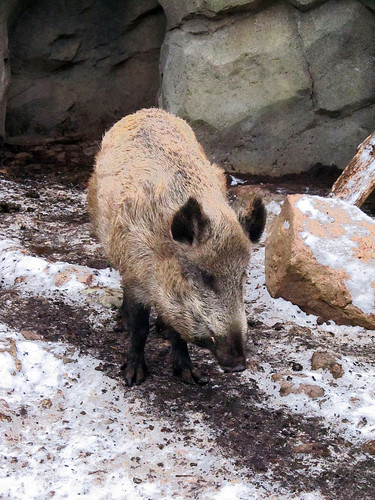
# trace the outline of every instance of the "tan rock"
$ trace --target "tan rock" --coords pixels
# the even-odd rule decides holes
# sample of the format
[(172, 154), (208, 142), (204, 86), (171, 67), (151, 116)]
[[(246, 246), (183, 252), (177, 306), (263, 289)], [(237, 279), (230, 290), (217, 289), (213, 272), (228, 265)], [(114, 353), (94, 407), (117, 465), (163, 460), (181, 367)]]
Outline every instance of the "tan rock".
[(375, 455), (375, 440), (371, 440), (364, 443), (363, 447), (363, 451), (371, 455)]
[(325, 444), (313, 442), (309, 442), (311, 443), (305, 443), (298, 445), (293, 448), (293, 452), (295, 453), (310, 454), (318, 456), (326, 456), (326, 457), (331, 455), (329, 448)]
[[(17, 372), (20, 372), (22, 368), (22, 364), (18, 356), (17, 346), (15, 340), (10, 338), (11, 339), (7, 339), (8, 341), (8, 345), (0, 348), (0, 352), (7, 352), (13, 357), (15, 364), (15, 365)], [(17, 374), (14, 371), (13, 375)]]
[(335, 379), (340, 378), (344, 375), (344, 371), (342, 365), (338, 363), (334, 355), (330, 353), (321, 351), (316, 351), (313, 355), (311, 361), (311, 366), (313, 370), (323, 369), (324, 370), (329, 370)]
[(3, 421), (11, 422), (12, 420), (12, 418), (8, 415), (1, 412), (0, 413), (0, 422), (5, 422)]
[(339, 324), (358, 325), (375, 330), (375, 222), (358, 208), (340, 200), (303, 195), (293, 195), (286, 198), (281, 212), (275, 221), (266, 242), (266, 285), (271, 296), (284, 298), (299, 306), (305, 312), (319, 316), (325, 321), (332, 319)]
[(56, 286), (60, 287), (64, 285), (70, 281), (76, 275), (77, 280), (83, 284), (89, 285), (93, 282), (93, 277), (92, 273), (88, 272), (81, 268), (77, 266), (70, 266), (57, 274), (54, 279)]
[(313, 399), (317, 398), (322, 397), (324, 396), (325, 392), (323, 388), (317, 385), (311, 384), (301, 384), (298, 388), (298, 393), (304, 392), (306, 395)]
[(55, 276), (54, 280), (57, 287), (60, 287), (64, 285), (68, 282), (69, 282), (72, 277), (72, 271), (69, 269), (67, 269), (60, 272)]
[(325, 392), (323, 388), (317, 385), (313, 384), (299, 384), (297, 385), (289, 380), (287, 380), (283, 377), (288, 376), (288, 372), (279, 372), (272, 375), (271, 378), (273, 381), (278, 383), (280, 387), (279, 394), (283, 397), (287, 396), (291, 394), (299, 394), (304, 393), (309, 397), (313, 399), (318, 398), (324, 396)]
[(279, 392), (282, 397), (288, 396), (290, 394), (297, 394), (297, 390), (295, 386), (290, 382), (284, 380), (280, 380), (282, 381), (279, 381), (280, 386), (280, 390)]
[(22, 330), (21, 333), (23, 337), (27, 340), (40, 340), (43, 338), (38, 332), (31, 330)]

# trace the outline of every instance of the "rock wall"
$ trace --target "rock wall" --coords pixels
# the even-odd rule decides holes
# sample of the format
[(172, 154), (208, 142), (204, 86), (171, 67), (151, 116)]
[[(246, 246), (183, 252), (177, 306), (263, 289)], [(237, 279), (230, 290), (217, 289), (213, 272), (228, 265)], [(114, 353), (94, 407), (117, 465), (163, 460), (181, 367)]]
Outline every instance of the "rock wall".
[[(16, 142), (37, 142), (45, 138), (98, 136), (118, 118), (139, 108), (157, 104), (189, 120), (211, 158), (230, 170), (273, 175), (305, 171), (315, 164), (332, 165), (344, 168), (353, 155), (358, 144), (375, 129), (375, 20), (374, 3), (369, 0), (212, 0), (121, 0), (54, 0), (24, 0), (24, 7), (9, 28), (9, 48), (12, 71), (7, 111), (6, 131), (9, 140)], [(0, 134), (5, 101), (0, 79)], [(5, 54), (6, 36), (4, 28), (0, 28), (0, 52)]]
[(5, 133), (5, 118), (6, 108), (8, 89), (10, 81), (10, 71), (9, 60), (8, 45), (7, 28), (3, 11), (4, 6), (1, 6), (0, 9), (0, 137), (4, 137)]
[(73, 136), (100, 136), (104, 130), (121, 117), (142, 107), (154, 106), (159, 85), (159, 54), (165, 31), (165, 18), (162, 8), (156, 0), (84, 0), (77, 2), (73, 0), (32, 0), (9, 29), (9, 49), (11, 57), (12, 79), (9, 94), (6, 127), (8, 136), (15, 142), (35, 142), (46, 137)]
[[(215, 160), (229, 169), (274, 175), (303, 171), (318, 163), (344, 167), (353, 155), (356, 147), (375, 127), (375, 15), (359, 0), (332, 0), (327, 2), (302, 0), (268, 2), (190, 1), (185, 11), (177, 15), (176, 10), (168, 8), (169, 0), (163, 0), (163, 5), (168, 18), (169, 30), (162, 48), (161, 64), (162, 80), (160, 105), (190, 121)], [(234, 7), (246, 9), (239, 14)], [(254, 13), (251, 9), (261, 9)], [(200, 15), (192, 16), (193, 11)]]

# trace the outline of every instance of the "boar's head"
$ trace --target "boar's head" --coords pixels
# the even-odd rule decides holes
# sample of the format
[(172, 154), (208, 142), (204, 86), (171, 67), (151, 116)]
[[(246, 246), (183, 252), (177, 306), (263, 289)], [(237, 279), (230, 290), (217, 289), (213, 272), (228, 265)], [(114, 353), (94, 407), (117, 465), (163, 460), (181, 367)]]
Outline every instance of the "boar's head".
[(231, 371), (239, 371), (245, 369), (246, 363), (244, 348), (244, 339), (247, 329), (244, 301), (244, 294), (251, 248), (251, 243), (259, 239), (263, 231), (265, 223), (265, 210), (261, 198), (255, 198), (248, 206), (234, 212), (224, 201), (215, 208), (211, 202), (206, 208), (192, 196), (173, 216), (170, 226), (170, 235), (172, 250), (172, 258), (166, 260), (162, 272), (163, 278), (159, 275), (159, 286), (163, 280), (159, 311), (164, 321), (171, 327), (178, 331), (183, 339), (211, 349), (224, 369)]

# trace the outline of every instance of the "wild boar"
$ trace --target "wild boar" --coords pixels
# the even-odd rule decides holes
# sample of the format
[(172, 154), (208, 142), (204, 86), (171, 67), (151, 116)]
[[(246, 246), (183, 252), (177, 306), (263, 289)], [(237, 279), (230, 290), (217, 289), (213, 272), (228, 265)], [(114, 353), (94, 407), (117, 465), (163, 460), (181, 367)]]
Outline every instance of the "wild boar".
[(247, 330), (244, 302), (244, 291), (252, 242), (258, 241), (263, 231), (265, 222), (265, 211), (262, 199), (256, 198), (246, 207), (237, 207), (237, 214), (229, 205), (226, 198), (226, 180), (224, 170), (209, 162), (192, 129), (185, 121), (159, 109), (143, 109), (118, 121), (104, 136), (88, 189), (88, 207), (95, 231), (106, 252), (109, 262), (121, 273), (124, 296), (122, 311), (131, 335), (131, 347), (125, 367), (125, 380), (128, 385), (140, 384), (146, 376), (144, 349), (149, 330), (149, 314), (152, 306), (166, 326), (172, 347), (174, 371), (187, 383), (204, 383), (205, 379), (193, 365), (189, 356), (187, 341), (209, 347), (226, 371), (245, 370), (244, 336)]

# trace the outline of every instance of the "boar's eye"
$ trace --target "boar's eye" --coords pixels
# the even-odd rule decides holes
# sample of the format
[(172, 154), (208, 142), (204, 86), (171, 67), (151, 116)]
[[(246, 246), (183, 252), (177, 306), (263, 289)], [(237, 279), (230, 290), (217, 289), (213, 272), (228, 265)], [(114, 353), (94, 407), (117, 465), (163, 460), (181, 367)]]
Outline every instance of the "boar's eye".
[(215, 288), (215, 277), (211, 274), (205, 271), (201, 271), (202, 280), (204, 285), (212, 290), (216, 289)]

